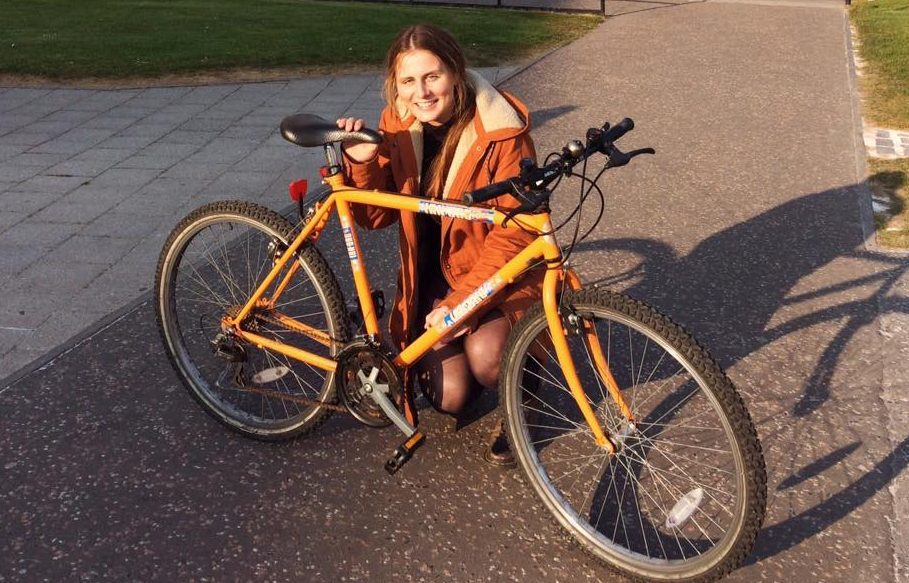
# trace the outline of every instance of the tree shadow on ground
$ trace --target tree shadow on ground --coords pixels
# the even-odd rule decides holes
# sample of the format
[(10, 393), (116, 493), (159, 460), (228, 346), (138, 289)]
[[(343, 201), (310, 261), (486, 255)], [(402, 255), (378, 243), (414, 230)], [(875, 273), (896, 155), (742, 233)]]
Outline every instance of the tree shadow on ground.
[[(609, 239), (579, 244), (575, 250), (626, 251), (640, 258), (639, 263), (624, 272), (595, 282), (609, 285), (634, 280), (626, 292), (672, 314), (684, 314), (683, 324), (694, 322), (699, 337), (715, 339), (724, 349), (716, 353), (727, 365), (739, 361), (763, 347), (799, 331), (821, 323), (845, 319), (846, 323), (829, 342), (803, 387), (793, 413), (800, 418), (818, 409), (829, 396), (829, 382), (843, 349), (858, 330), (874, 322), (879, 313), (907, 312), (904, 299), (890, 297), (899, 279), (909, 272), (909, 259), (847, 244), (840, 229), (841, 216), (855, 216), (855, 195), (847, 188), (804, 196), (708, 237), (685, 256), (678, 256), (670, 246), (655, 239)], [(804, 293), (792, 293), (799, 282), (837, 260), (858, 260), (870, 266), (863, 275)], [(838, 293), (852, 298), (778, 324), (774, 317), (781, 308), (806, 305), (810, 302), (833, 298)], [(874, 288), (870, 297), (858, 288), (865, 286)], [(737, 343), (723, 338), (734, 333)]]
[[(909, 313), (909, 299), (894, 295), (895, 286), (909, 273), (909, 258), (884, 252), (868, 250), (862, 245), (860, 227), (855, 221), (859, 188), (842, 188), (802, 196), (706, 238), (684, 257), (661, 240), (637, 238), (609, 239), (581, 243), (575, 251), (610, 252), (633, 257), (623, 271), (600, 280), (599, 284), (625, 287), (628, 294), (648, 302), (691, 328), (727, 368), (777, 342), (791, 343), (796, 334), (819, 325), (834, 331), (828, 339), (820, 335), (811, 340), (822, 342), (816, 359), (794, 378), (798, 394), (754, 395), (764, 401), (796, 398), (790, 410), (795, 423), (809, 423), (831, 398), (831, 383), (847, 348), (861, 330), (875, 323), (880, 314)], [(882, 489), (909, 464), (906, 454), (909, 437), (865, 474), (818, 505), (763, 530), (750, 562), (761, 561), (793, 547), (845, 517)], [(790, 487), (843, 461), (861, 444), (855, 442), (821, 458), (781, 482), (780, 487)]]

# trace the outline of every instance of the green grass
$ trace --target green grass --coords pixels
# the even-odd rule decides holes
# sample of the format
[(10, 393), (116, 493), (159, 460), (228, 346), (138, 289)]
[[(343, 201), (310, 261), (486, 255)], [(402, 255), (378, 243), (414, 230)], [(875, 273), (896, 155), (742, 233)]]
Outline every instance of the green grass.
[[(859, 80), (863, 99), (863, 116), (868, 123), (875, 126), (894, 129), (909, 129), (909, 0), (858, 0), (852, 4), (851, 17), (860, 38), (859, 52), (866, 65)], [(883, 246), (909, 248), (909, 159), (885, 160), (868, 158), (869, 183), (876, 196), (892, 201), (890, 212), (875, 214), (878, 242)]]
[(891, 199), (891, 212), (875, 214), (875, 218), (878, 234), (878, 241), (881, 245), (893, 247), (909, 248), (909, 159), (886, 160), (874, 159), (869, 160), (869, 180), (872, 190), (877, 196)]
[(422, 22), (435, 23), (451, 31), (464, 46), (471, 66), (490, 66), (519, 60), (582, 36), (601, 22), (600, 17), (486, 9), (402, 6), (392, 4), (291, 0), (102, 0), (4, 0), (0, 20), (0, 74), (33, 75), (52, 79), (149, 77), (192, 74), (240, 69), (289, 68), (317, 72), (380, 66), (391, 39), (403, 26)]
[(879, 127), (909, 129), (909, 0), (859, 0), (852, 5), (851, 16), (859, 34), (861, 45), (859, 51), (867, 66), (861, 81), (865, 102), (864, 117)]

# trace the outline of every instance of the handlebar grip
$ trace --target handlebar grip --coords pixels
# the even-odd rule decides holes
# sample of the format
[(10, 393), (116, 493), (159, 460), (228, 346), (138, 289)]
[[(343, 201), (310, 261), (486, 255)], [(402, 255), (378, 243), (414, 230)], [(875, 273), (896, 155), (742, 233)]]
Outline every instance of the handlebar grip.
[(513, 181), (511, 179), (491, 184), (473, 191), (464, 193), (462, 197), (462, 202), (467, 205), (470, 205), (487, 201), (500, 195), (513, 192)]
[(634, 128), (634, 123), (632, 119), (628, 118), (625, 118), (604, 132), (601, 137), (601, 143), (606, 144), (614, 142), (630, 131)]

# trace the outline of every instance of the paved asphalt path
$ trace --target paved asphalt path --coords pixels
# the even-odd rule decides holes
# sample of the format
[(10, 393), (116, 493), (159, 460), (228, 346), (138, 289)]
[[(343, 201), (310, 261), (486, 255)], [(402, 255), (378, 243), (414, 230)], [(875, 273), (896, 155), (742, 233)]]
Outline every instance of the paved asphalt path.
[[(846, 20), (841, 4), (822, 2), (625, 3), (620, 16), (512, 78), (505, 87), (526, 99), (534, 114), (539, 151), (547, 152), (606, 119), (633, 117), (638, 128), (622, 142), (629, 147), (655, 146), (659, 154), (612, 173), (603, 183), (608, 197), (606, 219), (578, 249), (576, 264), (584, 277), (649, 301), (689, 328), (713, 352), (745, 396), (762, 440), (769, 473), (768, 517), (749, 562), (728, 578), (733, 581), (907, 581), (905, 482), (909, 435), (904, 386), (909, 350), (909, 260), (865, 244), (868, 224), (854, 89), (848, 65)], [(213, 422), (186, 397), (162, 353), (149, 304), (141, 302), (43, 367), (0, 390), (0, 526), (0, 580), (210, 580), (621, 581), (561, 537), (515, 472), (488, 468), (479, 459), (490, 417), (456, 431), (439, 415), (424, 414), (431, 442), (394, 478), (381, 465), (398, 438), (392, 430), (368, 430), (336, 417), (307, 439), (277, 446), (239, 438)], [(388, 268), (388, 237), (372, 236), (367, 260)], [(566, 214), (574, 194), (565, 186), (556, 213)], [(331, 258), (340, 251), (336, 240), (326, 241)]]

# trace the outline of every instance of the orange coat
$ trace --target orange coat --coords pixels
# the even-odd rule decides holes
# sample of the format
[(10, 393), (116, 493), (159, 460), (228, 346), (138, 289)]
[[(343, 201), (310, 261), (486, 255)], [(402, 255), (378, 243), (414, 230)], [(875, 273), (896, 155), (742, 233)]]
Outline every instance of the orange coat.
[[(443, 199), (459, 201), (463, 193), (519, 174), (519, 161), (526, 157), (535, 158), (534, 146), (529, 134), (530, 125), (527, 107), (516, 98), (499, 91), (477, 74), (467, 71), (477, 94), (477, 110), (473, 124), (462, 133), (443, 190)], [(441, 259), (442, 271), (452, 291), (440, 304), (452, 309), (532, 241), (533, 236), (522, 231), (512, 222), (505, 228), (481, 222), (441, 217), (442, 244)], [(376, 158), (366, 163), (356, 163), (344, 157), (348, 178), (358, 188), (382, 190), (414, 195), (420, 192), (420, 170), (422, 166), (422, 125), (399, 103), (397, 108), (385, 107), (378, 127), (384, 138)], [(399, 347), (406, 345), (415, 313), (418, 281), (416, 248), (419, 244), (414, 213), (354, 204), (353, 213), (361, 227), (377, 229), (399, 222), (400, 269), (397, 294), (389, 324), (391, 333)], [(538, 269), (536, 274), (513, 283), (482, 309), (481, 313), (497, 306), (513, 323), (541, 294), (542, 273)], [(518, 206), (518, 201), (509, 195), (490, 200), (488, 204), (504, 210)]]

